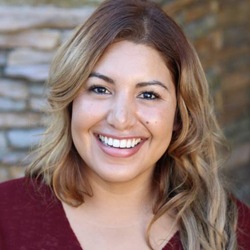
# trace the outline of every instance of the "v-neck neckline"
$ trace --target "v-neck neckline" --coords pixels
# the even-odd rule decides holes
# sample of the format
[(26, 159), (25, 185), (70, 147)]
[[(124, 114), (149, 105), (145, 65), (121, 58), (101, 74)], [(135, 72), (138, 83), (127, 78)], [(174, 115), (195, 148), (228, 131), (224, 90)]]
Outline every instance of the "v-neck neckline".
[[(81, 245), (71, 226), (69, 221), (66, 215), (66, 213), (64, 209), (61, 201), (59, 199), (59, 204), (60, 212), (62, 216), (63, 222), (64, 220), (65, 227), (69, 233), (71, 238), (72, 238), (72, 241), (76, 242), (79, 248), (79, 249), (76, 250), (85, 250)], [(176, 231), (175, 233), (166, 244), (162, 249), (162, 250), (166, 250), (171, 249), (173, 248), (169, 248), (175, 244), (179, 237), (179, 231)]]

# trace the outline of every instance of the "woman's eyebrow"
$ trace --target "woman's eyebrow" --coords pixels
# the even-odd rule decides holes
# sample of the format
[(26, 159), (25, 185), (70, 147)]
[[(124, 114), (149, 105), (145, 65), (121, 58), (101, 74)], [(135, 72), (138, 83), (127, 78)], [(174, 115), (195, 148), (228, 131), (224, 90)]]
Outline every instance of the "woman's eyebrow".
[(140, 88), (141, 87), (150, 86), (154, 85), (153, 86), (157, 85), (160, 86), (165, 89), (169, 91), (168, 87), (163, 83), (157, 80), (151, 80), (153, 81), (141, 82), (137, 83), (136, 87)]
[[(167, 90), (169, 90), (167, 86), (163, 83), (157, 80), (151, 80), (153, 81), (140, 82), (136, 84), (136, 86), (137, 88), (155, 85), (161, 86), (163, 88)], [(97, 72), (93, 72), (88, 76), (91, 77), (96, 77), (109, 83), (113, 84), (115, 83), (113, 79), (109, 77), (104, 75)]]
[(104, 75), (97, 72), (93, 72), (91, 73), (90, 73), (89, 77), (96, 77), (105, 81), (109, 83), (114, 84), (114, 80), (109, 77)]

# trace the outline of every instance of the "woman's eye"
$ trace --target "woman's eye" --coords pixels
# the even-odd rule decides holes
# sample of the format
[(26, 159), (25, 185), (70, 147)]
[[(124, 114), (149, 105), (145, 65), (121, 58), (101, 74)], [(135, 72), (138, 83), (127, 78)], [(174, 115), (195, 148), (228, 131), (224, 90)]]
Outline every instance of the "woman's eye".
[(100, 86), (91, 86), (89, 89), (90, 91), (98, 94), (110, 94), (111, 93), (107, 88)]
[(154, 99), (158, 99), (160, 96), (157, 94), (153, 92), (144, 92), (140, 94), (139, 97), (139, 98), (144, 99), (153, 100)]

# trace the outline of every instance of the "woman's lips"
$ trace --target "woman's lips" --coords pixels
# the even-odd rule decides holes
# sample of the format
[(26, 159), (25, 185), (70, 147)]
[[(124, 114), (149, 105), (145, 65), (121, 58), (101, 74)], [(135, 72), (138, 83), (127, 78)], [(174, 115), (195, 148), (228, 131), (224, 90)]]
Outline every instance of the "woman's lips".
[(98, 134), (96, 137), (99, 145), (103, 152), (113, 157), (129, 157), (137, 153), (138, 151), (144, 143), (145, 139), (137, 137), (125, 138), (115, 138), (110, 136)]

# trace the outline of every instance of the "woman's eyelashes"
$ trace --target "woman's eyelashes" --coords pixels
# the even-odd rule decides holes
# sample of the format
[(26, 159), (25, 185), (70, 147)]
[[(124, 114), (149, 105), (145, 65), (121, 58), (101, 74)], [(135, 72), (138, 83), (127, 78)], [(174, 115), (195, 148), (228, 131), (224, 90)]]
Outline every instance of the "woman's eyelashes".
[(93, 92), (97, 94), (102, 95), (111, 94), (111, 93), (106, 87), (98, 85), (93, 85), (88, 88), (89, 92)]
[(153, 91), (145, 91), (141, 93), (138, 95), (138, 98), (142, 99), (151, 100), (159, 99), (160, 97), (160, 95)]

